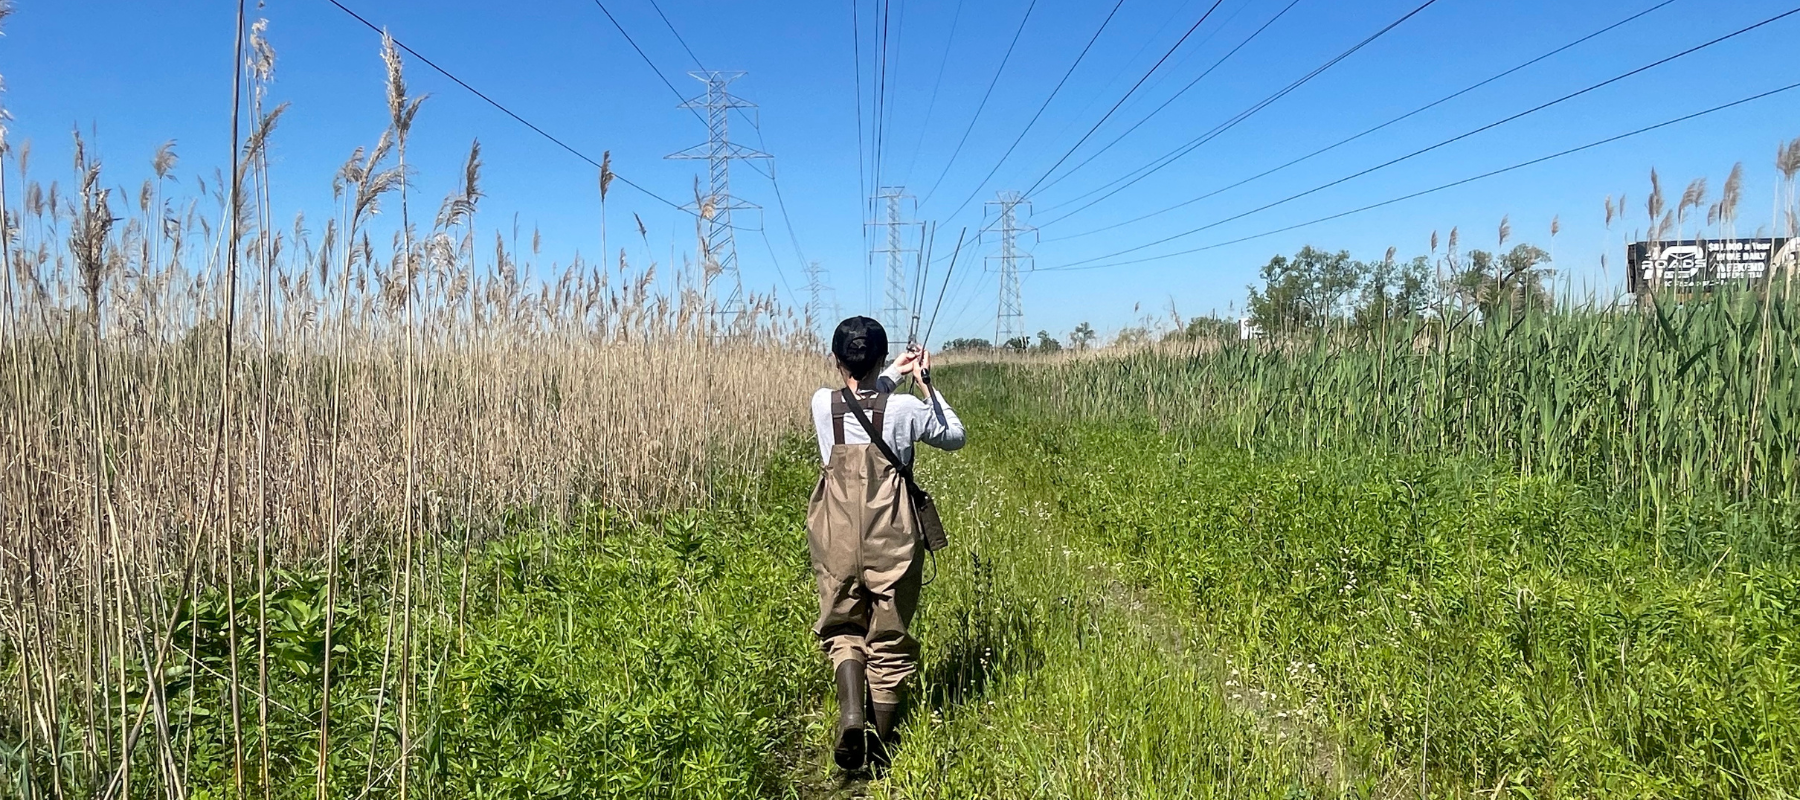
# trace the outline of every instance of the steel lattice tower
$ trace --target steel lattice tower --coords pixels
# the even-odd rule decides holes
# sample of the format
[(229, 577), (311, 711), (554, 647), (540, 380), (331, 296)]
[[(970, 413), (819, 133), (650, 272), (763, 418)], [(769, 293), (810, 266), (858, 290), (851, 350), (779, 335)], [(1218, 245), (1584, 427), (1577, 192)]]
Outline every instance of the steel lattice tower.
[(708, 190), (705, 196), (697, 196), (694, 204), (686, 207), (700, 216), (702, 265), (710, 279), (707, 283), (709, 295), (714, 280), (723, 282), (729, 293), (719, 310), (726, 318), (735, 320), (742, 308), (743, 292), (734, 238), (733, 211), (761, 209), (757, 206), (732, 197), (729, 186), (729, 162), (738, 159), (768, 159), (768, 154), (729, 142), (729, 116), (732, 109), (754, 109), (755, 105), (729, 94), (728, 85), (746, 73), (739, 71), (696, 71), (688, 74), (706, 84), (705, 94), (680, 104), (679, 108), (704, 109), (709, 135), (708, 142), (668, 155), (670, 159), (701, 159), (709, 161)]
[(1030, 214), (1030, 204), (1017, 191), (998, 192), (996, 201), (990, 201), (985, 205), (998, 208), (995, 222), (983, 230), (1000, 234), (1000, 253), (988, 256), (990, 262), (999, 261), (999, 292), (994, 345), (1001, 348), (1016, 337), (1024, 336), (1022, 303), (1019, 276), (1021, 265), (1028, 271), (1033, 261), (1032, 255), (1021, 251), (1017, 240), (1021, 234), (1036, 232), (1035, 228), (1019, 223), (1018, 212), (1020, 206), (1024, 206), (1026, 215)]
[(809, 299), (805, 309), (805, 313), (810, 323), (816, 326), (825, 320), (823, 315), (824, 309), (822, 297), (826, 287), (821, 277), (823, 271), (818, 261), (814, 261), (809, 263), (805, 270), (809, 295)]
[(902, 204), (913, 198), (900, 187), (884, 187), (871, 199), (883, 201), (885, 209), (885, 219), (879, 222), (871, 221), (869, 225), (886, 227), (886, 245), (871, 251), (871, 258), (878, 253), (886, 255), (885, 276), (885, 301), (879, 319), (888, 331), (891, 348), (903, 347), (906, 343), (899, 340), (902, 331), (907, 330), (910, 311), (907, 270), (905, 254), (916, 251), (916, 247), (906, 247), (904, 229), (914, 223), (902, 221)]

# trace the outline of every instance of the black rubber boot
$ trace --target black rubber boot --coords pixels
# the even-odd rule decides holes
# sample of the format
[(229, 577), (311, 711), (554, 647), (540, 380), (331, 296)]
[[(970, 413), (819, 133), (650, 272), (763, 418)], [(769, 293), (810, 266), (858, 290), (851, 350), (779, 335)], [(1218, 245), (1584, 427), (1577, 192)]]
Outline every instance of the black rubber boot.
[(899, 715), (899, 704), (894, 704), (872, 703), (874, 734), (871, 741), (869, 759), (880, 768), (885, 768), (891, 761), (892, 751), (898, 744), (895, 729)]
[(893, 704), (873, 703), (873, 722), (878, 737), (885, 742), (892, 740), (895, 727), (898, 720), (899, 704)]
[(836, 683), (839, 713), (833, 759), (842, 770), (855, 771), (864, 768), (866, 757), (867, 722), (865, 712), (867, 685), (864, 664), (856, 661), (844, 661), (837, 666)]

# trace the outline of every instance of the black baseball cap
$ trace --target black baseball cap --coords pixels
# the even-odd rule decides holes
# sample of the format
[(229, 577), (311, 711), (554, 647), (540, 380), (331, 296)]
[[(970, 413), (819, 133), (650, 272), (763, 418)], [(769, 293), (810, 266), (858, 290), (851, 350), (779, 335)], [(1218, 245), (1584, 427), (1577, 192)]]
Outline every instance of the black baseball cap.
[(865, 374), (870, 364), (879, 364), (888, 355), (889, 343), (887, 333), (879, 321), (865, 316), (857, 316), (843, 320), (837, 327), (833, 336), (831, 349), (834, 356), (855, 374)]

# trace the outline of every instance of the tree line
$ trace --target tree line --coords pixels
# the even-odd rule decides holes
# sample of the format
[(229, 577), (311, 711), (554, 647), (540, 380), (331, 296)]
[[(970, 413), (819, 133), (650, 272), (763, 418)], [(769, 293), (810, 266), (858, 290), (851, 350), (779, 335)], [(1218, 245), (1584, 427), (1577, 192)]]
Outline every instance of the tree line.
[[(968, 337), (952, 339), (945, 343), (943, 349), (947, 352), (1001, 350), (1013, 352), (1054, 353), (1063, 351), (1066, 347), (1059, 338), (1041, 329), (1034, 339), (1028, 336), (1018, 336), (1010, 338), (996, 346), (992, 339)], [(1098, 335), (1089, 323), (1083, 322), (1069, 334), (1067, 349), (1084, 350), (1092, 346)]]
[[(1441, 255), (1437, 235), (1433, 233), (1431, 254), (1398, 261), (1392, 247), (1380, 261), (1357, 261), (1346, 251), (1331, 252), (1308, 245), (1292, 256), (1275, 255), (1259, 269), (1260, 285), (1247, 285), (1246, 317), (1264, 333), (1290, 333), (1310, 329), (1336, 328), (1371, 331), (1396, 322), (1453, 315), (1485, 319), (1550, 308), (1551, 254), (1527, 242), (1504, 249), (1510, 238), (1510, 225), (1503, 219), (1499, 231), (1500, 250), (1458, 252), (1458, 232), (1453, 229)], [(1001, 351), (1044, 354), (1095, 347), (1099, 335), (1089, 322), (1081, 322), (1063, 340), (1042, 329), (1034, 337), (1015, 336), (997, 345), (992, 339), (967, 337), (952, 339), (944, 345), (945, 352)], [(1169, 320), (1121, 329), (1112, 343), (1128, 345), (1163, 339), (1236, 338), (1237, 320), (1203, 316), (1183, 320), (1171, 307)]]
[[(1535, 245), (1522, 243), (1503, 251), (1474, 250), (1459, 256), (1453, 230), (1448, 250), (1439, 258), (1433, 236), (1433, 255), (1397, 261), (1392, 247), (1380, 261), (1355, 261), (1346, 250), (1332, 253), (1308, 245), (1291, 257), (1276, 255), (1260, 269), (1261, 286), (1248, 286), (1247, 317), (1267, 334), (1330, 327), (1373, 330), (1390, 323), (1454, 313), (1490, 318), (1550, 307), (1550, 254)], [(1503, 249), (1510, 232), (1503, 221), (1501, 243)]]

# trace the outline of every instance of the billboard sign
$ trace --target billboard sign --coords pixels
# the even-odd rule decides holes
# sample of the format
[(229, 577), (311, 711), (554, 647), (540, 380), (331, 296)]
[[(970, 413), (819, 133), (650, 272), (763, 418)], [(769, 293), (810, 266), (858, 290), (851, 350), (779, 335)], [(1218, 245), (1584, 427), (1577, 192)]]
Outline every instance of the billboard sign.
[(1627, 287), (1630, 292), (1640, 294), (1653, 288), (1672, 288), (1686, 290), (1702, 290), (1725, 284), (1763, 280), (1769, 276), (1772, 268), (1792, 268), (1800, 239), (1776, 238), (1720, 239), (1638, 242), (1629, 244), (1627, 250)]

